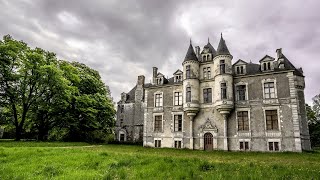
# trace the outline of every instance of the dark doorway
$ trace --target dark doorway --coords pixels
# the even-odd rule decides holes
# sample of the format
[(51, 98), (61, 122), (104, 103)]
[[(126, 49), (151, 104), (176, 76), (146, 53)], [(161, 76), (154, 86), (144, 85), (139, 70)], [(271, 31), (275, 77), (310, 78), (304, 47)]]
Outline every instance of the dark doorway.
[(123, 142), (125, 141), (125, 135), (124, 134), (120, 134), (120, 141)]
[(214, 150), (213, 149), (213, 135), (210, 133), (205, 133), (204, 136), (204, 149), (208, 151)]

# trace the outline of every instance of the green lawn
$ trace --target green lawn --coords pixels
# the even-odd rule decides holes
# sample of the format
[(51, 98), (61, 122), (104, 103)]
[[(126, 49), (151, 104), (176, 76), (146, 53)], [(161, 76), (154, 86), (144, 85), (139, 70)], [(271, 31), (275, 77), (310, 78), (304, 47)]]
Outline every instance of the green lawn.
[(227, 152), (217, 151), (211, 152), (169, 149), (162, 149), (144, 148), (139, 146), (117, 145), (92, 145), (84, 143), (68, 143), (26, 142), (0, 141), (0, 179), (110, 179), (247, 179), (320, 179), (320, 153), (316, 152), (312, 153), (261, 153)]

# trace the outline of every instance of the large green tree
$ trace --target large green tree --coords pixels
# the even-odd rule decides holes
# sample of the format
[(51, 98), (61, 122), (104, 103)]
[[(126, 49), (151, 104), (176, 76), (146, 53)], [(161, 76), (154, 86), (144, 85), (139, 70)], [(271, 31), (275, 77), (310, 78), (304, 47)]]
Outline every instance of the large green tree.
[(15, 136), (16, 140), (20, 140), (26, 127), (31, 131), (37, 134), (38, 140), (45, 140), (49, 134), (61, 130), (65, 132), (59, 135), (67, 140), (90, 141), (97, 139), (102, 139), (114, 125), (114, 118), (115, 112), (108, 87), (102, 81), (98, 72), (81, 63), (57, 60), (55, 54), (39, 48), (29, 48), (26, 43), (14, 40), (11, 36), (6, 35), (0, 43), (0, 108), (2, 112), (2, 122), (11, 123), (15, 128)]
[(64, 69), (68, 69), (67, 74), (68, 78), (73, 86), (76, 88), (69, 104), (67, 112), (68, 112), (65, 118), (64, 124), (68, 130), (65, 138), (68, 140), (77, 141), (85, 140), (88, 141), (94, 141), (100, 139), (108, 133), (110, 133), (111, 127), (113, 127), (115, 122), (114, 116), (115, 112), (112, 101), (109, 97), (108, 87), (103, 83), (100, 76), (98, 72), (94, 70), (83, 64), (75, 62), (70, 63), (64, 62)]

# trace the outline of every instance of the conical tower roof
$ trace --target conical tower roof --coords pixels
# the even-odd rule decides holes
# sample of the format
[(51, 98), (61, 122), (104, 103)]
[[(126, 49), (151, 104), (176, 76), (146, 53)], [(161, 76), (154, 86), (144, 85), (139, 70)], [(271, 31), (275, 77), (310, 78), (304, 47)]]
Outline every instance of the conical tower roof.
[(190, 60), (194, 60), (198, 61), (198, 59), (194, 51), (194, 49), (190, 41), (190, 44), (184, 60), (184, 62)]
[(219, 44), (217, 50), (217, 55), (231, 55), (228, 49), (224, 39), (223, 40), (222, 34), (221, 32), (221, 36)]

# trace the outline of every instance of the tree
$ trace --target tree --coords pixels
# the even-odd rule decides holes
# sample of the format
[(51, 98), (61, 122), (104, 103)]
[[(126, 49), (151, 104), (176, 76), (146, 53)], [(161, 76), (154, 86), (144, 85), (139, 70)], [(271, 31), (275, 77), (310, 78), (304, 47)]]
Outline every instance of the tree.
[(318, 95), (313, 98), (313, 105), (312, 107), (307, 104), (306, 105), (306, 109), (308, 122), (309, 128), (310, 139), (312, 147), (320, 146), (320, 120), (319, 116), (320, 104), (320, 96)]
[(30, 129), (31, 133), (36, 133), (39, 140), (45, 140), (51, 132), (64, 131), (59, 136), (67, 140), (87, 141), (91, 141), (95, 139), (103, 139), (103, 135), (111, 129), (114, 125), (114, 118), (115, 112), (111, 98), (109, 88), (102, 81), (98, 72), (81, 63), (58, 60), (55, 54), (39, 48), (32, 49), (24, 42), (15, 40), (7, 34), (0, 43), (0, 111), (1, 109), (0, 123), (12, 124), (15, 128), (15, 140), (21, 140), (23, 133)]
[[(81, 140), (92, 141), (96, 141), (96, 139), (102, 139), (102, 134), (106, 135), (114, 125), (115, 121), (115, 112), (112, 101), (108, 97), (108, 92), (106, 86), (102, 81), (100, 76), (98, 72), (81, 63), (73, 62), (69, 64), (77, 70), (76, 72), (73, 68), (73, 73), (68, 73), (69, 77), (74, 78), (69, 81), (77, 88), (76, 93), (72, 96), (70, 104), (68, 110), (68, 115), (65, 120), (68, 131), (66, 138), (68, 140), (77, 141)], [(71, 69), (66, 64), (67, 69)], [(76, 74), (78, 78), (75, 78)]]

